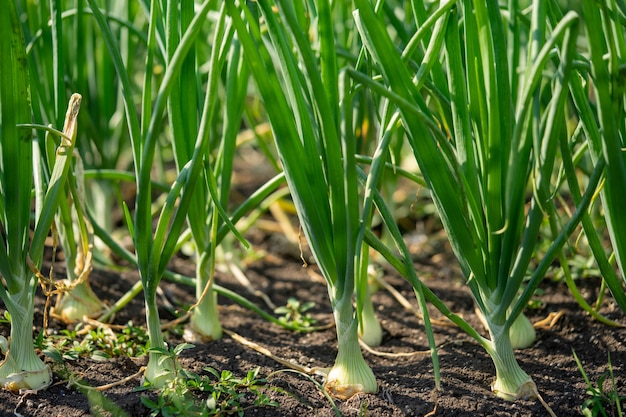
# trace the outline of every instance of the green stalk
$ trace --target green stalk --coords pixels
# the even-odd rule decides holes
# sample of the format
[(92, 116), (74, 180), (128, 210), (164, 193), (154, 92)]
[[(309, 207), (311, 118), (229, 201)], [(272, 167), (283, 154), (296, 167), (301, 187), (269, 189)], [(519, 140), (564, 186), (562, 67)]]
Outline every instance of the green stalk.
[(557, 236), (535, 270), (532, 274), (518, 301), (512, 309), (509, 322), (520, 314), (524, 307), (538, 287), (540, 282), (550, 267), (553, 260), (557, 257), (559, 252), (584, 216), (592, 201), (601, 178), (606, 163), (601, 157), (596, 164), (589, 178), (587, 188), (580, 201), (575, 212), (566, 224), (562, 228)]
[[(259, 188), (234, 211), (232, 215), (231, 222), (236, 223), (240, 220), (249, 212), (264, 204), (265, 200), (272, 197), (272, 193), (285, 182), (284, 174), (280, 173)], [(94, 220), (89, 212), (93, 224), (95, 233), (114, 253), (133, 265), (137, 265), (137, 261), (136, 256), (124, 248), (105, 230)], [(245, 307), (253, 310), (265, 318), (279, 325), (284, 325), (272, 316), (264, 312), (247, 300), (241, 297), (237, 294), (220, 286), (215, 284), (214, 289), (217, 293), (232, 299)], [(141, 292), (143, 287), (140, 280), (106, 312), (99, 320), (106, 322), (117, 312)], [(166, 270), (163, 276), (173, 282), (196, 286), (197, 281)], [(221, 242), (230, 231), (229, 227), (223, 224), (218, 231), (216, 241)], [(124, 175), (122, 178), (129, 181), (129, 176)], [(120, 177), (114, 174), (113, 178), (120, 178)], [(301, 330), (296, 328), (289, 328), (293, 330)]]
[(376, 315), (372, 299), (373, 288), (377, 285), (374, 283), (370, 283), (368, 271), (369, 246), (362, 244), (361, 255), (361, 263), (359, 266), (359, 274), (364, 274), (358, 278), (359, 284), (366, 289), (357, 288), (356, 298), (357, 314), (359, 318), (359, 338), (367, 345), (371, 347), (381, 346), (383, 335), (383, 329)]
[[(158, 264), (151, 259), (150, 263), (146, 265), (147, 270), (142, 270), (140, 253), (137, 249), (137, 258), (140, 276), (143, 286), (146, 311), (146, 320), (151, 350), (149, 354), (149, 360), (144, 374), (147, 381), (157, 388), (161, 388), (175, 377), (177, 368), (176, 364), (172, 362), (172, 358), (166, 353), (167, 347), (161, 331), (157, 299), (157, 290), (163, 273), (157, 270)], [(162, 209), (154, 239), (155, 245), (152, 249), (161, 247), (162, 241), (156, 239), (163, 224), (168, 224), (170, 219), (173, 214), (175, 201), (179, 198), (181, 190), (189, 170), (185, 169), (179, 176), (167, 196), (166, 202)], [(143, 236), (137, 234), (136, 239), (140, 240)]]
[[(156, 290), (144, 287), (144, 291), (146, 311), (146, 320), (150, 344), (150, 349), (148, 363), (144, 372), (145, 379), (153, 386), (159, 388), (163, 387), (175, 377), (177, 365), (172, 358), (166, 353), (167, 347), (162, 335), (161, 327), (156, 296)], [(145, 284), (149, 284), (148, 280)]]
[[(562, 133), (561, 129), (564, 124), (560, 121), (561, 111), (565, 105), (567, 97), (567, 83), (569, 82), (575, 50), (575, 44), (578, 31), (578, 17), (573, 14), (567, 14), (554, 29), (552, 41), (557, 34), (563, 32), (563, 45), (560, 51), (561, 57), (551, 91), (553, 95), (550, 102), (541, 118), (540, 133), (536, 135), (536, 142), (533, 146), (536, 160), (533, 176), (535, 194), (522, 238), (521, 248), (515, 260), (506, 287), (502, 293), (502, 306), (498, 307), (502, 310), (506, 304), (513, 304), (517, 296), (532, 257), (532, 251), (526, 249), (530, 243), (535, 246), (539, 232), (541, 220), (547, 211), (544, 207), (554, 194), (552, 187), (552, 177), (559, 137)], [(551, 42), (547, 42), (538, 53), (537, 60), (542, 61), (551, 47)], [(518, 299), (517, 302), (525, 306), (529, 299)]]
[[(199, 341), (216, 340), (222, 337), (222, 329), (218, 319), (214, 293), (209, 287), (213, 276), (212, 257), (209, 250), (210, 236), (208, 193), (206, 189), (206, 171), (200, 171), (200, 180), (193, 192), (187, 214), (187, 219), (193, 238), (195, 250), (197, 303), (194, 307), (190, 323), (185, 330), (185, 341), (195, 343)], [(194, 139), (197, 134), (198, 126), (198, 98), (196, 66), (196, 52), (192, 49), (182, 64), (180, 78), (174, 83), (168, 101), (168, 114), (172, 131), (175, 160), (179, 173), (192, 158)], [(184, 1), (177, 4), (171, 2), (167, 4), (166, 19), (166, 35), (168, 60), (172, 57), (179, 43), (181, 34), (186, 29), (193, 14), (193, 1)], [(209, 80), (204, 104), (203, 117), (213, 121), (213, 110), (216, 97), (216, 80), (215, 73), (219, 71), (218, 51), (220, 39), (215, 39), (212, 50)], [(220, 27), (224, 25), (222, 17)], [(218, 31), (216, 36), (223, 36)], [(207, 126), (211, 124), (203, 121)]]
[(63, 118), (63, 108), (66, 102), (64, 76), (64, 58), (62, 37), (63, 29), (63, 23), (61, 5), (61, 1), (57, 0), (49, 0), (51, 20), (52, 36), (52, 55), (53, 61), (52, 65), (53, 73), (53, 83), (54, 111), (55, 117), (54, 122), (57, 126), (61, 125)]
[[(393, 217), (387, 210), (381, 195), (374, 191), (373, 198), (383, 218), (390, 219), (385, 223), (390, 226), (394, 242), (401, 251), (402, 259), (400, 259), (370, 231), (366, 231), (365, 240), (370, 246), (376, 250), (402, 275), (411, 283), (417, 294), (423, 293), (424, 297), (447, 318), (474, 339), (488, 352), (494, 353), (499, 352), (494, 360), (494, 365), (503, 366), (509, 366), (514, 369), (509, 372), (505, 369), (500, 369), (500, 376), (507, 379), (510, 374), (513, 380), (520, 382), (524, 380), (521, 373), (515, 369), (511, 357), (512, 346), (506, 342), (506, 336), (501, 327), (493, 327), (500, 332), (492, 334), (501, 337), (498, 345), (482, 336), (462, 318), (451, 312), (437, 296), (420, 282), (414, 269), (410, 254), (396, 224), (392, 221)], [(527, 299), (533, 294), (541, 280), (569, 237), (586, 214), (598, 186), (605, 164), (601, 158), (590, 176), (588, 186), (572, 218), (562, 228), (532, 276), (520, 299)], [(510, 393), (510, 384), (506, 381), (500, 381), (495, 387), (509, 387), (502, 391)], [(522, 304), (518, 303), (515, 308), (519, 311), (511, 311), (511, 317), (520, 317)], [(424, 302), (420, 299), (420, 306), (424, 307)], [(524, 387), (531, 388), (531, 384), (525, 384)]]
[[(610, 263), (599, 236), (589, 214), (586, 212), (582, 219), (581, 224), (587, 237), (588, 243), (604, 280), (606, 281), (619, 282), (619, 279)], [(560, 141), (560, 145), (565, 176), (573, 201), (576, 206), (580, 205), (581, 198), (580, 187), (574, 166), (574, 158), (569, 148), (566, 137), (562, 137)], [(581, 307), (588, 313), (597, 320), (607, 325), (614, 326), (619, 326), (619, 324), (601, 315), (593, 308), (589, 305), (576, 286), (565, 259), (560, 261), (564, 268), (563, 270), (566, 283), (572, 295)], [(555, 237), (559, 228), (555, 221), (551, 221), (551, 227)], [(600, 294), (604, 293), (604, 286), (602, 284)], [(618, 297), (615, 297), (618, 303), (622, 300)], [(555, 211), (556, 207), (551, 209)]]
[[(241, 58), (241, 49), (239, 43), (233, 39), (234, 30), (229, 26), (220, 49), (227, 53), (226, 63), (220, 62), (219, 66), (226, 65), (225, 96), (224, 100), (221, 139), (215, 159), (213, 172), (209, 163), (205, 163), (206, 191), (215, 201), (214, 205), (206, 205), (205, 200), (199, 201), (206, 210), (200, 212), (205, 219), (205, 223), (210, 227), (209, 234), (202, 245), (196, 244), (196, 258), (199, 263), (196, 279), (196, 291), (197, 305), (193, 308), (189, 328), (203, 339), (207, 338), (213, 340), (221, 338), (222, 330), (217, 310), (217, 290), (214, 282), (217, 247), (227, 236), (223, 234), (219, 235), (219, 229), (223, 226), (229, 231), (237, 231), (227, 217), (222, 221), (220, 207), (227, 207), (229, 202), (231, 179), (233, 168), (233, 163), (242, 116), (246, 101), (249, 71)], [(217, 68), (212, 68), (216, 75), (220, 72)], [(237, 238), (243, 239), (237, 232)], [(223, 8), (221, 16), (225, 16)], [(218, 28), (218, 32), (224, 29)]]
[[(593, 80), (586, 71), (578, 76), (570, 78), (569, 87), (576, 112), (578, 116), (587, 140), (589, 156), (594, 164), (611, 162), (613, 168), (605, 174), (614, 178), (609, 187), (605, 181), (600, 194), (608, 228), (624, 228), (625, 222), (621, 221), (619, 205), (614, 203), (621, 199), (624, 175), (619, 173), (622, 169), (619, 156), (624, 154), (616, 141), (615, 121), (620, 117), (614, 112), (624, 107), (611, 101), (623, 99), (623, 94), (619, 88), (613, 96), (610, 91), (610, 79), (617, 80), (618, 74), (611, 75), (611, 71), (617, 71), (613, 59), (610, 69), (605, 67), (604, 59), (607, 43), (612, 43), (613, 36), (603, 37), (603, 27), (600, 11), (605, 9), (606, 3), (597, 3), (600, 7), (585, 1), (585, 24), (589, 38), (589, 48), (593, 58), (590, 65), (595, 74)], [(623, 289), (624, 278), (620, 279), (608, 263), (597, 232), (588, 216), (582, 223), (598, 265), (601, 269), (603, 278), (620, 308), (626, 312), (626, 293)], [(589, 97), (588, 87), (583, 86), (584, 79), (590, 85), (601, 84), (600, 90), (593, 89), (597, 97), (598, 107), (592, 107)], [(622, 233), (609, 232), (617, 259), (619, 256), (619, 241), (624, 239)], [(552, 6), (549, 17), (553, 25), (563, 17), (559, 8)], [(577, 190), (569, 180), (574, 199), (577, 198)], [(607, 199), (606, 194), (613, 194), (612, 198)], [(609, 126), (608, 131), (603, 127), (604, 123)]]

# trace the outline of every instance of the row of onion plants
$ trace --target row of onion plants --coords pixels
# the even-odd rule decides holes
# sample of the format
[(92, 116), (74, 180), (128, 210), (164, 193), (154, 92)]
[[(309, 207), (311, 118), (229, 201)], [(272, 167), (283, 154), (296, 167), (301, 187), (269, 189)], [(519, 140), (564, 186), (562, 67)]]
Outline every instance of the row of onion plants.
[[(137, 266), (140, 279), (129, 296), (143, 291), (151, 350), (145, 379), (158, 389), (174, 378), (179, 367), (163, 339), (157, 294), (162, 277), (195, 285), (196, 303), (191, 309), (187, 335), (194, 343), (222, 337), (215, 294), (227, 295), (270, 318), (268, 314), (214, 282), (219, 246), (228, 235), (247, 245), (236, 223), (286, 182), (305, 238), (327, 285), (337, 332), (337, 359), (326, 375), (326, 389), (338, 398), (378, 391), (376, 377), (360, 352), (359, 337), (371, 346), (381, 342), (380, 326), (374, 318), (368, 276), (372, 247), (412, 283), (422, 315), (438, 387), (439, 369), (435, 339), (426, 304), (430, 303), (476, 340), (492, 358), (497, 376), (491, 389), (503, 399), (538, 398), (538, 387), (516, 362), (514, 350), (534, 343), (534, 329), (522, 312), (556, 257), (567, 262), (563, 247), (580, 223), (605, 281), (620, 307), (626, 311), (624, 284), (611, 262), (624, 266), (624, 235), (618, 207), (625, 183), (623, 93), (619, 88), (624, 12), (615, 1), (583, 2), (584, 20), (573, 12), (563, 13), (555, 1), (532, 1), (524, 8), (514, 0), (503, 6), (491, 1), (393, 2), (358, 0), (344, 2), (294, 0), (143, 2), (105, 8), (96, 0), (87, 0), (63, 11), (60, 0), (37, 6), (25, 4), (23, 13), (49, 16), (20, 23), (16, 3), (0, 16), (0, 70), (2, 229), (0, 251), (0, 296), (12, 319), (10, 345), (3, 340), (6, 359), (0, 366), (0, 380), (7, 389), (40, 389), (51, 383), (50, 371), (34, 352), (31, 332), (37, 279), (51, 292), (65, 293), (54, 310), (69, 321), (101, 314), (104, 307), (91, 293), (87, 279), (96, 252), (91, 228), (113, 252)], [(389, 190), (401, 175), (427, 187), (489, 336), (453, 313), (421, 280), (395, 220)], [(231, 208), (231, 179), (242, 121), (250, 120), (246, 106), (251, 96), (262, 102), (273, 140), (266, 154), (276, 153), (279, 173), (236, 208)], [(41, 277), (44, 243), (54, 221), (68, 269), (68, 284), (54, 284)], [(587, 212), (602, 180), (600, 195), (615, 256), (608, 256)], [(72, 94), (62, 133), (44, 125), (62, 126), (69, 86), (89, 97), (83, 141), (74, 153), (80, 96)], [(169, 261), (190, 240), (197, 274), (189, 279), (168, 272)], [(112, 231), (108, 214), (114, 206), (123, 212), (134, 253), (123, 248)], [(136, 189), (131, 206), (107, 193), (120, 179)], [(562, 224), (554, 196), (566, 192), (576, 207)], [(549, 222), (553, 240), (535, 264), (542, 225)], [(592, 167), (582, 183), (576, 161), (581, 156), (590, 159)], [(380, 239), (372, 232), (373, 218), (380, 219), (387, 238)], [(587, 145), (573, 155), (574, 134), (586, 136)], [(414, 159), (418, 168), (411, 173), (400, 166), (405, 159)], [(88, 33), (70, 49), (68, 34)], [(75, 62), (102, 62), (90, 72)], [(74, 303), (93, 299), (91, 311)], [(564, 128), (573, 119), (580, 126), (573, 131)], [(169, 163), (173, 179), (161, 174)], [(30, 37), (27, 49), (22, 32)], [(111, 318), (113, 308), (100, 318)], [(586, 35), (579, 35), (582, 20)]]

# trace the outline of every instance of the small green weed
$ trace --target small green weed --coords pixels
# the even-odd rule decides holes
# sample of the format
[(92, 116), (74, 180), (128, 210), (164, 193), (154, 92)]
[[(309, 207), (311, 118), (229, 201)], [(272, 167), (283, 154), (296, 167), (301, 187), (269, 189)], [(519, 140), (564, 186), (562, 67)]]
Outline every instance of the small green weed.
[(93, 329), (84, 329), (80, 323), (73, 330), (63, 329), (57, 334), (44, 337), (41, 333), (34, 343), (46, 354), (58, 363), (64, 360), (75, 360), (81, 357), (87, 356), (97, 360), (102, 360), (118, 356), (125, 356), (134, 357), (143, 355), (147, 353), (149, 340), (145, 330), (129, 322), (120, 332), (115, 332), (110, 328), (100, 327)]
[[(166, 417), (175, 416), (217, 416), (232, 415), (243, 416), (246, 409), (253, 407), (276, 407), (280, 405), (261, 391), (267, 379), (259, 377), (259, 368), (249, 371), (244, 378), (237, 378), (232, 372), (225, 370), (221, 371), (208, 367), (203, 369), (210, 375), (199, 375), (179, 367), (176, 371), (176, 376), (165, 385), (159, 392), (156, 401), (145, 396), (141, 397), (143, 405), (151, 410), (151, 417), (162, 416)], [(193, 345), (182, 344), (169, 351), (158, 351), (175, 360), (182, 350), (193, 347)], [(150, 385), (146, 384), (141, 390), (151, 389)], [(201, 393), (209, 393), (208, 398)]]
[[(594, 417), (601, 416), (605, 417), (614, 416), (622, 417), (623, 413), (621, 407), (621, 402), (626, 400), (626, 395), (620, 395), (618, 394), (609, 353), (608, 358), (608, 371), (602, 374), (599, 378), (596, 386), (593, 385), (583, 368), (581, 362), (573, 350), (572, 351), (579, 370), (581, 373), (587, 385), (586, 393), (591, 397), (583, 402), (581, 409), (582, 414), (586, 417)], [(610, 389), (606, 390), (604, 385), (609, 377), (610, 385)]]
[(5, 310), (5, 311), (3, 314), (0, 318), (0, 324), (11, 324), (11, 317), (9, 312)]
[(285, 306), (281, 306), (275, 309), (273, 313), (281, 315), (278, 320), (284, 323), (301, 328), (308, 328), (316, 324), (317, 320), (310, 316), (307, 312), (316, 305), (311, 301), (302, 303), (294, 297), (290, 297)]

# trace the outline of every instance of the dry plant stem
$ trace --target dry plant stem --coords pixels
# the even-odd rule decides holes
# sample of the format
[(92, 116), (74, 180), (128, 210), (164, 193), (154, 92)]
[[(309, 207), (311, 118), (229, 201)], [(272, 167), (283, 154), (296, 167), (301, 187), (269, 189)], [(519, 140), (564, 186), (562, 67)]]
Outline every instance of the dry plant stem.
[(308, 375), (312, 375), (327, 376), (328, 370), (327, 368), (310, 368), (306, 366), (295, 363), (295, 361), (285, 359), (273, 354), (271, 351), (261, 346), (256, 343), (245, 338), (236, 333), (224, 328), (224, 332), (242, 345), (250, 348), (285, 366)]
[(563, 310), (556, 312), (550, 312), (547, 317), (534, 323), (533, 326), (536, 328), (544, 330), (551, 330), (565, 313)]
[[(44, 314), (44, 331), (47, 327), (48, 315), (68, 323), (83, 319), (88, 316), (95, 316), (103, 312), (104, 305), (95, 294), (88, 283), (88, 277), (92, 270), (92, 253), (88, 252), (83, 260), (83, 266), (75, 273), (70, 274), (73, 278), (66, 280), (55, 280), (53, 276), (53, 268), (50, 269), (50, 275), (47, 279), (37, 269), (32, 260), (29, 260), (29, 268), (38, 278), (44, 294), (46, 297), (46, 304)], [(50, 298), (53, 294), (57, 296), (57, 305), (49, 310)], [(85, 300), (89, 300), (90, 304), (97, 306), (98, 310), (91, 309), (83, 310)], [(53, 252), (56, 253), (56, 243)], [(65, 311), (69, 309), (72, 311)]]
[(192, 313), (193, 312), (189, 311), (188, 312), (181, 316), (175, 319), (162, 324), (161, 326), (161, 330), (164, 331), (173, 329), (181, 323), (185, 322), (186, 321), (191, 317)]
[(228, 270), (246, 289), (249, 293), (262, 299), (268, 307), (272, 310), (276, 309), (276, 306), (266, 294), (259, 290), (255, 288), (245, 274), (233, 261), (233, 257), (231, 253), (224, 253), (225, 265)]
[[(255, 220), (254, 225), (257, 228), (262, 231), (272, 233), (282, 233), (283, 230), (280, 224), (276, 221), (260, 218), (257, 220)], [(241, 227), (242, 230), (245, 227)], [(239, 228), (239, 223), (237, 225)]]
[(275, 218), (282, 232), (289, 242), (294, 243), (299, 243), (299, 234), (294, 228), (290, 220), (282, 206), (279, 199), (279, 201), (275, 202), (269, 206), (269, 210), (274, 218)]
[(424, 415), (424, 417), (431, 417), (436, 415), (438, 405), (436, 402), (435, 405), (432, 411)]
[[(269, 350), (261, 346), (256, 343), (245, 338), (230, 330), (224, 329), (224, 333), (232, 337), (235, 341), (260, 353), (285, 366), (308, 375), (319, 375), (328, 378), (330, 370), (329, 368), (309, 367), (295, 363), (295, 361), (284, 359), (274, 354)], [(332, 385), (328, 386), (328, 381), (325, 386), (331, 395), (338, 398), (346, 399), (359, 392), (362, 392), (362, 386), (336, 386)], [(357, 358), (357, 360), (359, 355), (362, 361), (363, 358), (361, 353), (358, 349), (358, 355), (353, 355), (352, 350), (348, 354)], [(356, 319), (353, 326), (356, 332)], [(430, 355), (430, 352), (425, 353)]]
[(316, 270), (312, 268), (308, 268), (308, 264), (304, 263), (303, 266), (306, 270), (307, 274), (312, 281), (318, 283), (325, 284), (326, 282), (323, 276), (316, 271)]
[(61, 144), (57, 150), (57, 156), (65, 153), (74, 145), (73, 141), (75, 140), (77, 131), (77, 119), (81, 104), (82, 98), (81, 94), (73, 93), (69, 102), (64, 124), (63, 131), (64, 135)]
[(68, 386), (75, 386), (87, 390), (104, 391), (126, 383), (132, 380), (140, 377), (145, 370), (144, 365), (134, 374), (129, 376), (115, 382), (99, 386), (93, 387), (94, 386), (85, 385), (77, 381), (73, 380), (68, 381)]
[[(417, 318), (423, 319), (422, 314), (398, 291), (390, 284), (384, 279), (379, 277), (375, 277), (376, 283), (384, 287), (405, 309), (410, 312), (416, 315)], [(458, 327), (448, 319), (444, 317), (440, 319), (430, 318), (431, 323), (438, 326), (447, 327)]]
[(552, 417), (557, 417), (556, 415), (550, 407), (544, 400), (540, 394), (537, 394), (537, 398), (540, 402), (548, 414)]
[[(27, 258), (27, 264), (30, 270), (38, 280), (42, 289), (42, 291), (46, 299), (44, 306), (43, 329), (44, 334), (47, 334), (50, 306), (51, 297), (54, 293), (54, 290), (51, 290), (54, 282), (51, 277), (49, 278), (44, 277), (34, 263), (29, 255)], [(51, 275), (53, 270), (51, 266), (50, 273)]]
[(365, 343), (360, 340), (360, 346), (369, 353), (377, 356), (384, 357), (395, 358), (416, 356), (429, 355), (431, 354), (430, 350), (423, 351), (407, 352), (400, 352), (396, 353), (386, 352), (379, 351), (372, 348)]
[(115, 330), (123, 330), (128, 326), (122, 325), (117, 325), (103, 322), (96, 319), (86, 318), (83, 320), (86, 325), (78, 334), (82, 334), (87, 333), (94, 328), (100, 328), (98, 327), (105, 328)]
[(93, 228), (86, 214), (86, 196), (84, 180), (84, 169), (82, 160), (77, 150), (74, 150), (73, 155), (74, 163), (72, 176), (76, 179), (70, 183), (70, 191), (67, 198), (67, 206), (61, 201), (59, 212), (55, 219), (55, 226), (65, 254), (67, 271), (67, 279), (56, 285), (58, 292), (56, 305), (49, 313), (67, 323), (79, 321), (85, 316), (94, 317), (102, 313), (105, 308), (104, 304), (93, 291), (89, 283), (89, 276), (93, 268)]
[[(86, 334), (95, 329), (100, 328), (108, 329), (112, 330), (121, 331), (127, 328), (127, 325), (117, 325), (99, 321), (96, 319), (92, 319), (88, 317), (84, 317), (82, 321), (86, 324), (77, 334)], [(186, 321), (189, 317), (191, 313), (187, 311), (187, 313), (175, 319), (165, 323), (161, 324), (161, 330), (163, 331), (171, 329), (175, 327), (179, 324)]]

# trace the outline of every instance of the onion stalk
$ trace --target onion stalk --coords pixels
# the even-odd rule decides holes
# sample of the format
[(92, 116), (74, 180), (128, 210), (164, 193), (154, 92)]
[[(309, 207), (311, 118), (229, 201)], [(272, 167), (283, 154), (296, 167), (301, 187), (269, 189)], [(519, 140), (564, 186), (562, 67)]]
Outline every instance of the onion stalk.
[[(0, 364), (0, 382), (3, 388), (16, 393), (23, 391), (46, 389), (52, 381), (52, 372), (49, 366), (42, 361), (34, 350), (32, 328), (34, 299), (31, 298), (30, 293), (23, 292), (10, 294), (11, 300), (4, 300), (11, 317), (11, 330), (8, 349), (3, 360)], [(33, 274), (29, 271), (24, 273), (24, 277)]]
[[(55, 163), (46, 188), (37, 190), (39, 197), (36, 202), (34, 234), (30, 235), (31, 209), (31, 191), (34, 183), (33, 158), (33, 145), (30, 130), (16, 125), (25, 124), (30, 127), (31, 117), (29, 74), (23, 35), (15, 4), (11, 1), (0, 17), (0, 144), (0, 187), (2, 191), (0, 213), (3, 232), (0, 237), (0, 272), (3, 278), (0, 284), (0, 295), (11, 317), (11, 329), (9, 343), (4, 359), (0, 364), (0, 383), (3, 388), (15, 391), (44, 389), (52, 382), (52, 376), (49, 366), (43, 363), (34, 350), (32, 334), (35, 292), (37, 287), (36, 275), (42, 263), (44, 244), (51, 227), (60, 199), (63, 194), (76, 138), (77, 118), (82, 97), (76, 94), (71, 97), (66, 115), (63, 132), (56, 132), (62, 138), (56, 150)], [(55, 129), (44, 128), (50, 132)]]
[(334, 314), (338, 337), (338, 343), (339, 349), (333, 366), (330, 370), (326, 378), (325, 388), (334, 396), (341, 399), (346, 399), (360, 392), (373, 393), (377, 392), (377, 384), (376, 379), (371, 369), (364, 360), (359, 344), (354, 342), (357, 340), (358, 321), (355, 319), (351, 303), (347, 306), (339, 303), (334, 306)]
[(537, 387), (533, 380), (519, 365), (514, 355), (513, 346), (511, 342), (511, 338), (504, 326), (499, 326), (492, 324), (489, 327), (490, 340), (485, 340), (483, 346), (492, 359), (496, 370), (496, 377), (491, 386), (492, 391), (499, 397), (507, 400), (524, 399), (529, 398), (533, 399), (537, 397), (538, 393)]

